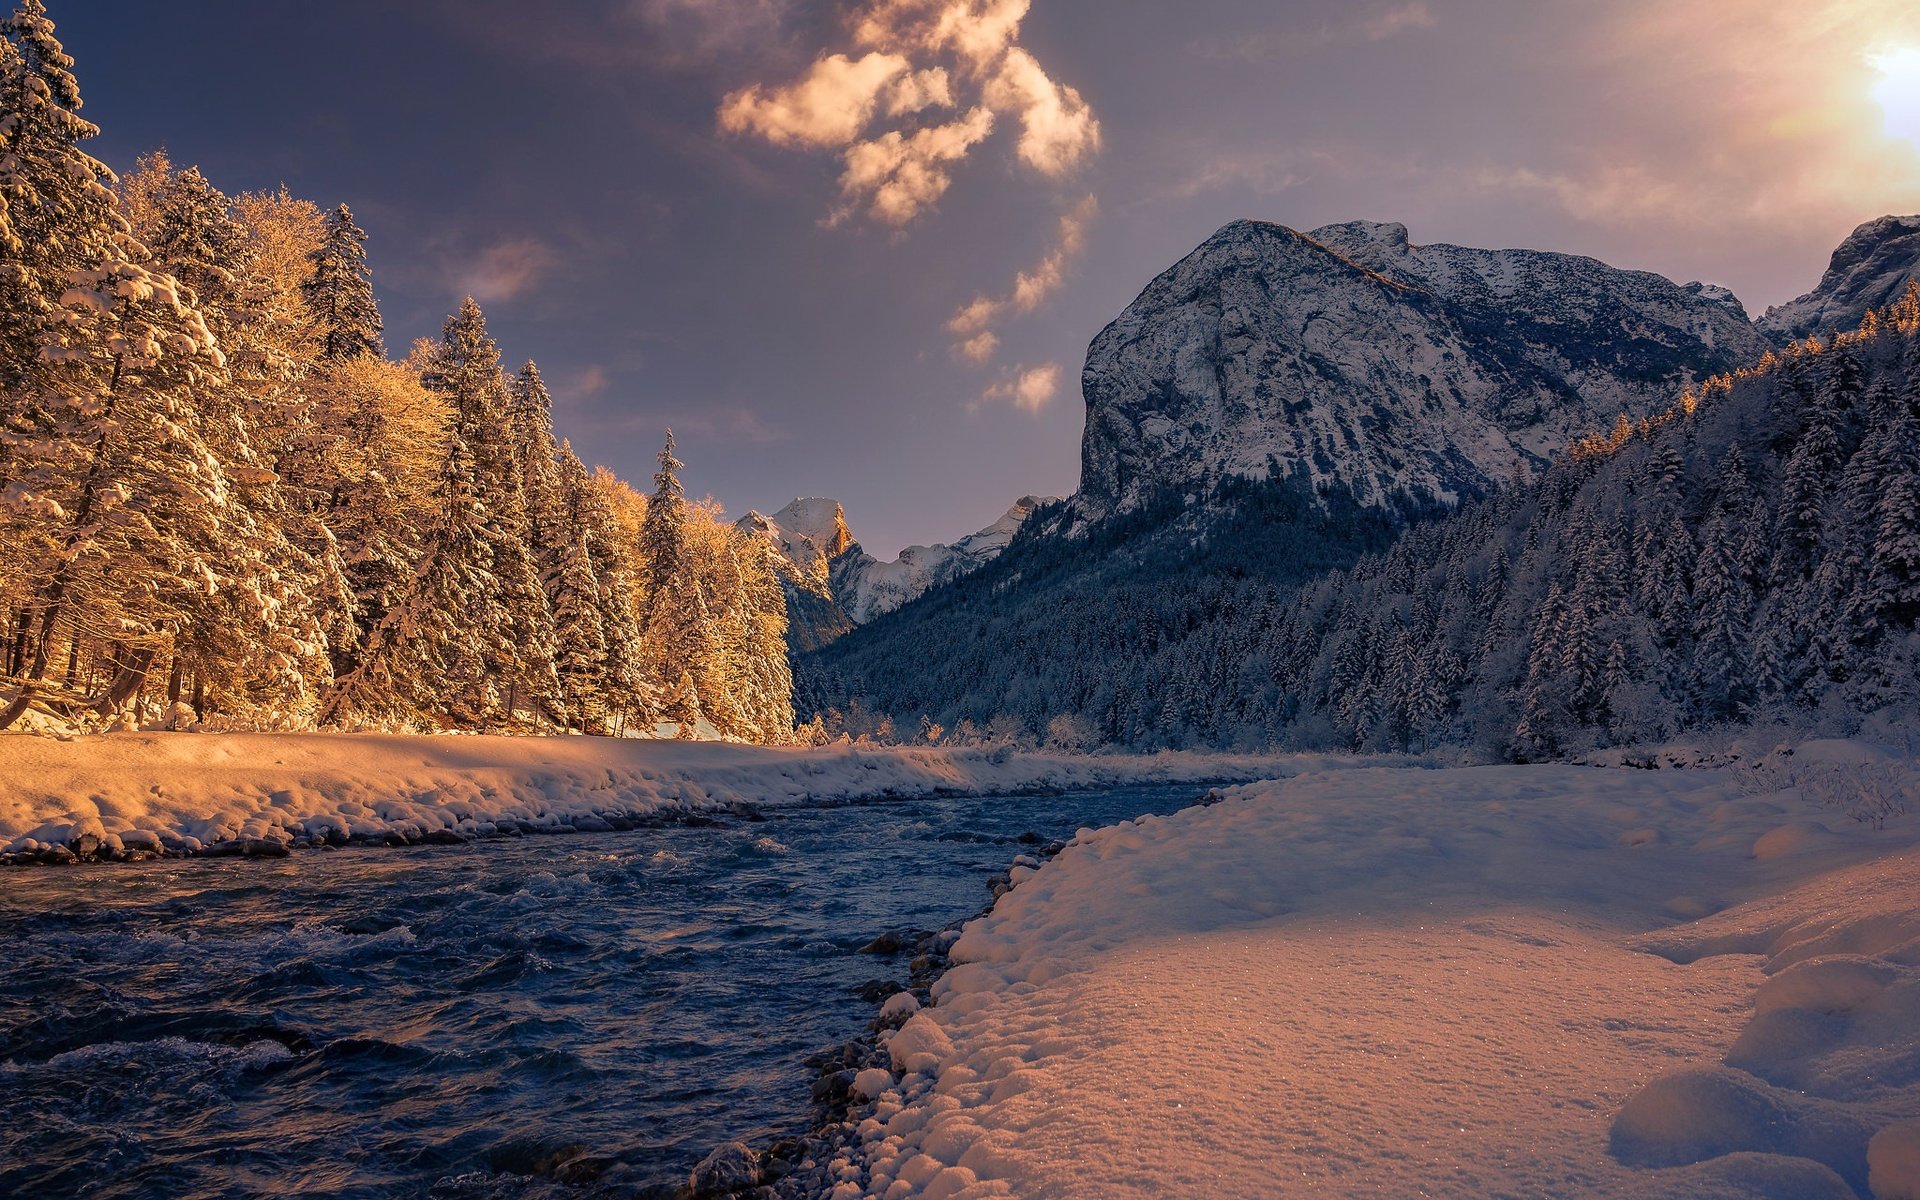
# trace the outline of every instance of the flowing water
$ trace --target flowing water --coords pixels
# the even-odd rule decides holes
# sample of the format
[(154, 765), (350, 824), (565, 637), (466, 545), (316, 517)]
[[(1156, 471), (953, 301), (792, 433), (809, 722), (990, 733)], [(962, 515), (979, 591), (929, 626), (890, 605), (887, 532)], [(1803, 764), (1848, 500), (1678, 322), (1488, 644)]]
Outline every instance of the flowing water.
[(886, 929), (937, 928), (984, 905), (986, 879), (1020, 851), (1023, 833), (1043, 840), (1192, 802), (1200, 790), (1188, 785), (1034, 797), (969, 797), (774, 811), (764, 823), (399, 849), (314, 850), (276, 861), (208, 859), (0, 872), (0, 1197), (501, 1196), (638, 1193), (679, 1180), (717, 1142), (803, 1133), (810, 1123), (808, 1054), (861, 1033), (874, 1008), (855, 993), (864, 980), (904, 981), (906, 962), (857, 953)]

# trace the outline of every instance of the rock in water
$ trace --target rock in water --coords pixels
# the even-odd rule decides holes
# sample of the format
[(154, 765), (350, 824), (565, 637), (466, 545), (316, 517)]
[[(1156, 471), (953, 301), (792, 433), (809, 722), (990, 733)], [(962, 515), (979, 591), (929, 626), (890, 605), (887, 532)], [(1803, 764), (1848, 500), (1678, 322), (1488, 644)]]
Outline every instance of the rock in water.
[(696, 1200), (730, 1196), (760, 1186), (762, 1176), (760, 1156), (745, 1143), (735, 1141), (718, 1146), (696, 1166), (689, 1177), (688, 1192)]

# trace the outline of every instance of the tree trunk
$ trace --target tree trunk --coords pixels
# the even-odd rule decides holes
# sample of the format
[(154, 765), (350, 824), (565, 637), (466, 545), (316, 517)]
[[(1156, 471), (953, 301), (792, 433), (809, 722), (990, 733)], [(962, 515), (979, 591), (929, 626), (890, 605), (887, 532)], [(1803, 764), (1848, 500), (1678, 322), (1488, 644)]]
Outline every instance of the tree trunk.
[(15, 633), (10, 647), (7, 666), (7, 674), (17, 676), (23, 674), (26, 663), (26, 650), (31, 632), (33, 611), (31, 606), (23, 605), (17, 616)]
[(14, 700), (0, 714), (0, 731), (8, 728), (30, 707), (45, 676), (51, 632), (57, 621), (72, 579), (71, 566), (84, 529), (91, 518), (96, 496), (103, 482), (101, 477), (108, 437), (118, 404), (118, 388), (123, 374), (124, 356), (116, 354), (104, 412), (104, 426), (93, 447), (80, 498), (58, 567), (49, 583), (41, 611), (40, 629), (32, 668)]
[(207, 706), (204, 677), (200, 672), (195, 671), (191, 703), (196, 716), (196, 721), (204, 722), (207, 714)]
[(106, 691), (92, 706), (95, 712), (103, 716), (111, 716), (120, 712), (138, 695), (146, 681), (148, 672), (157, 654), (153, 649), (136, 649), (119, 660), (115, 673)]

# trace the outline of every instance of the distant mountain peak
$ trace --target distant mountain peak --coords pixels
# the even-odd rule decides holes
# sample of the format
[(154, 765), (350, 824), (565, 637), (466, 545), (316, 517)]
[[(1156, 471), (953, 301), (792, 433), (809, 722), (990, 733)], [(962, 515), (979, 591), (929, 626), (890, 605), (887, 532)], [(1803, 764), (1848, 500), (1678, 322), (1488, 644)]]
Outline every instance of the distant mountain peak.
[(792, 568), (789, 584), (832, 604), (847, 621), (860, 625), (909, 603), (930, 589), (960, 578), (999, 556), (1035, 510), (1060, 498), (1028, 496), (1022, 497), (992, 524), (951, 544), (908, 546), (895, 561), (881, 561), (865, 551), (848, 529), (842, 504), (828, 498), (800, 498), (770, 517), (753, 510), (735, 524), (745, 532), (768, 540)]
[(1785, 304), (1770, 308), (1756, 325), (1778, 344), (1856, 327), (1867, 310), (1885, 307), (1901, 298), (1909, 282), (1920, 280), (1920, 215), (1898, 216), (1888, 215), (1860, 224), (1835, 250), (1823, 278), (1811, 292)]

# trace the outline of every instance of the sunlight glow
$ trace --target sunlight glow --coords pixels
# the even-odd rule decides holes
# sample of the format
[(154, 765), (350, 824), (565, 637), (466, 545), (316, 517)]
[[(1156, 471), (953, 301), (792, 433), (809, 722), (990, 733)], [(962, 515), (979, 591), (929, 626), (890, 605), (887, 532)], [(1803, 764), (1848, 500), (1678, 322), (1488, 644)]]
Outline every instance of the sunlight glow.
[(1885, 131), (1888, 137), (1906, 141), (1920, 150), (1920, 48), (1901, 48), (1873, 56), (1869, 61), (1882, 77), (1872, 93), (1883, 110)]

